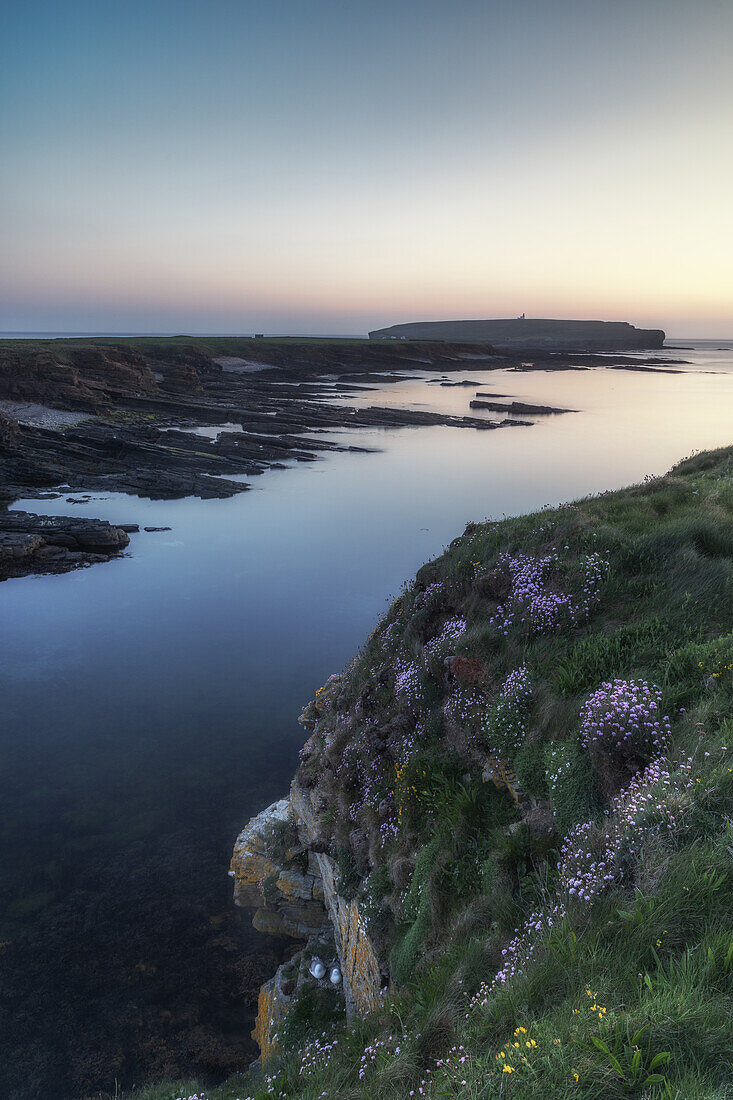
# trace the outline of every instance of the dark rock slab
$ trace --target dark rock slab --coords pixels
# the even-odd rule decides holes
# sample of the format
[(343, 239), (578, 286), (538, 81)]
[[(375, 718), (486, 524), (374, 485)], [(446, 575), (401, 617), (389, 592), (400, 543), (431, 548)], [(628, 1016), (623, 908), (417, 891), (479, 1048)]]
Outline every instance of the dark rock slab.
[(481, 400), (473, 400), (469, 403), (471, 408), (482, 409), (516, 415), (552, 415), (572, 412), (577, 410), (564, 409), (515, 401), (509, 403)]
[(442, 381), (438, 384), (443, 387), (471, 387), (481, 384), (474, 380), (468, 380), (466, 381)]
[(129, 535), (123, 530), (102, 520), (37, 515), (20, 511), (0, 511), (0, 580), (37, 573), (60, 573), (96, 562), (108, 560), (117, 554), (129, 544)]

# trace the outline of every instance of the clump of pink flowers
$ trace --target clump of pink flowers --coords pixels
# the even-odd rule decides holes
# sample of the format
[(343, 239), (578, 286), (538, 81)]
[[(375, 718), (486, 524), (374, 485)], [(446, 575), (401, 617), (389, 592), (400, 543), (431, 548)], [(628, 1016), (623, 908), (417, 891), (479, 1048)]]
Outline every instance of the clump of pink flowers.
[(520, 666), (510, 673), (506, 679), (500, 691), (501, 697), (508, 700), (525, 702), (531, 696), (532, 690), (530, 675), (526, 666)]
[(447, 655), (455, 646), (456, 642), (460, 639), (467, 629), (467, 621), (461, 616), (455, 616), (445, 623), (440, 633), (428, 641), (423, 648), (426, 659)]
[(390, 1035), (381, 1039), (376, 1039), (366, 1046), (360, 1060), (359, 1078), (360, 1082), (383, 1056), (394, 1057), (400, 1053), (402, 1044), (407, 1041), (408, 1036), (405, 1032), (402, 1036), (397, 1036)]
[(397, 837), (399, 833), (399, 823), (396, 812), (394, 811), (386, 820), (381, 823), (379, 828), (380, 838), (380, 847), (385, 847), (389, 842)]
[(580, 740), (586, 749), (600, 748), (611, 753), (633, 758), (653, 756), (663, 750), (671, 734), (670, 719), (661, 713), (661, 690), (647, 681), (617, 679), (603, 684), (586, 700), (581, 711)]
[(590, 903), (617, 877), (621, 853), (625, 851), (632, 855), (643, 841), (646, 832), (653, 827), (671, 830), (679, 826), (681, 818), (681, 802), (677, 795), (691, 787), (692, 759), (684, 760), (674, 771), (664, 758), (658, 758), (635, 776), (627, 788), (616, 797), (607, 813), (607, 819), (598, 826), (588, 822), (575, 826), (567, 836), (560, 851), (558, 870), (561, 885), (569, 897)]
[(468, 688), (458, 687), (447, 697), (443, 706), (443, 712), (446, 717), (452, 720), (460, 727), (465, 730), (470, 730), (477, 727), (487, 704), (486, 696), (477, 690)]
[(526, 631), (537, 634), (552, 633), (583, 621), (600, 600), (602, 586), (609, 567), (608, 557), (594, 551), (581, 559), (583, 567), (583, 590), (577, 595), (557, 590), (549, 586), (550, 576), (560, 563), (560, 553), (554, 551), (540, 558), (506, 553), (500, 556), (497, 566), (507, 571), (511, 580), (511, 590), (505, 602), (499, 606), (491, 621), (506, 637), (513, 626), (522, 626)]
[(529, 916), (502, 952), (503, 964), (491, 981), (482, 984), (470, 1003), (470, 1009), (486, 1005), (491, 994), (514, 977), (525, 972), (528, 963), (538, 948), (545, 943), (552, 930), (562, 924), (571, 906), (589, 905), (618, 878), (622, 854), (636, 855), (647, 836), (654, 830), (671, 831), (679, 826), (685, 803), (683, 795), (693, 787), (692, 757), (673, 767), (661, 756), (636, 775), (627, 788), (618, 795), (601, 823), (587, 822), (575, 826), (567, 835), (560, 851), (558, 866), (559, 888), (553, 901)]
[(415, 717), (419, 716), (426, 702), (423, 689), (420, 670), (414, 663), (403, 660), (398, 660), (395, 665), (394, 691), (396, 696)]
[(332, 1053), (338, 1045), (338, 1038), (329, 1038), (328, 1032), (323, 1032), (321, 1036), (317, 1037), (300, 1050), (300, 1058), (299, 1075), (309, 1075), (312, 1071), (322, 1069), (324, 1061), (329, 1061)]

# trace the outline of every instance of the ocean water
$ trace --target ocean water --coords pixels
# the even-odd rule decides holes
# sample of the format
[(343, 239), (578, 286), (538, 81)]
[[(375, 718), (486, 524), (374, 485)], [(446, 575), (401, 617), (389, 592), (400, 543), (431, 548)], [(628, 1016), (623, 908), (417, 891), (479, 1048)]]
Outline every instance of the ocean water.
[(158, 1076), (196, 1072), (211, 1080), (246, 1064), (257, 1052), (249, 1038), (254, 995), (288, 945), (256, 934), (232, 905), (228, 863), (235, 836), (251, 815), (286, 792), (304, 736), (297, 715), (328, 675), (347, 664), (406, 579), (473, 521), (518, 513), (658, 475), (692, 451), (733, 443), (733, 342), (677, 340), (665, 356), (691, 360), (680, 374), (599, 369), (557, 372), (464, 371), (477, 387), (441, 387), (433, 375), (417, 374), (347, 400), (467, 413), (475, 390), (578, 411), (524, 426), (484, 432), (440, 427), (339, 433), (341, 441), (376, 448), (373, 454), (341, 453), (253, 478), (251, 490), (227, 501), (149, 501), (118, 494), (96, 495), (85, 505), (58, 500), (18, 502), (31, 510), (171, 527), (168, 532), (134, 534), (126, 557), (66, 575), (13, 580), (0, 584), (0, 776), (0, 1096), (12, 1100), (90, 1096)]

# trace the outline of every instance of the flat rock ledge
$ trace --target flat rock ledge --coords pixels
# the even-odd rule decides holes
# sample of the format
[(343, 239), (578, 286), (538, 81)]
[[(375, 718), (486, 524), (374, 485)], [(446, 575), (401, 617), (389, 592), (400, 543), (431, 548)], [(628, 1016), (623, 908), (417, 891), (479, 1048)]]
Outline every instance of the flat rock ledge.
[[(306, 961), (313, 952), (313, 943), (331, 943), (333, 956), (338, 959), (342, 975), (341, 994), (348, 1018), (365, 1014), (379, 1006), (385, 979), (357, 902), (343, 898), (337, 891), (338, 873), (336, 863), (327, 853), (312, 850), (317, 837), (317, 818), (308, 793), (294, 781), (289, 797), (274, 803), (251, 820), (237, 839), (231, 863), (235, 904), (254, 909), (253, 924), (259, 931), (287, 934), (307, 942), (299, 957)], [(285, 974), (292, 965), (292, 959), (261, 989), (253, 1038), (258, 1042), (262, 1062), (277, 1051), (277, 1034), (295, 997)], [(298, 983), (315, 981), (301, 964)], [(291, 844), (283, 852), (283, 839)]]
[(38, 573), (62, 573), (91, 564), (110, 560), (129, 544), (129, 535), (122, 529), (100, 520), (71, 517), (41, 516), (21, 511), (0, 511), (0, 580)]

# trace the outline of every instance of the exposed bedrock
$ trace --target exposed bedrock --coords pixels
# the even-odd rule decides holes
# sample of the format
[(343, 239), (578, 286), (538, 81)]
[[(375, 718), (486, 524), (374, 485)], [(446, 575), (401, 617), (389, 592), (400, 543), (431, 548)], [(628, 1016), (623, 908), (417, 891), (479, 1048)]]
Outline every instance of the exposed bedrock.
[(313, 855), (301, 842), (290, 800), (286, 798), (272, 804), (252, 819), (237, 839), (230, 867), (234, 878), (234, 901), (239, 906), (254, 909), (253, 924), (259, 931), (288, 935), (302, 939), (321, 933), (328, 925), (320, 870)]
[(39, 572), (50, 573), (61, 573), (86, 565), (108, 560), (129, 544), (129, 536), (125, 531), (100, 520), (45, 516), (39, 516), (20, 511), (0, 511), (0, 581)]
[(144, 358), (133, 350), (115, 347), (75, 346), (73, 351), (54, 342), (46, 347), (22, 346), (22, 342), (0, 343), (0, 398), (45, 404), (65, 408), (97, 411), (126, 395), (156, 392), (158, 387), (154, 374)]
[[(530, 404), (518, 401), (504, 402), (489, 400), (476, 399), (470, 401), (470, 408), (475, 409), (480, 409), (514, 415), (547, 415), (567, 413), (575, 410)], [(477, 398), (487, 397), (492, 395), (477, 394)]]
[[(236, 841), (230, 869), (234, 879), (234, 900), (237, 905), (254, 908), (253, 926), (262, 931), (284, 933), (308, 941), (305, 952), (313, 951), (313, 941), (331, 943), (340, 968), (346, 1015), (363, 1015), (379, 1005), (383, 986), (387, 983), (386, 968), (380, 965), (356, 899), (348, 900), (339, 894), (337, 863), (319, 841), (318, 815), (309, 793), (294, 780), (289, 797), (274, 803), (251, 820)], [(283, 979), (284, 967), (261, 990), (254, 1034), (264, 1059), (276, 1051), (276, 1035), (293, 1001), (293, 989)], [(305, 981), (316, 980), (306, 974)]]
[[(333, 433), (378, 427), (439, 426), (485, 431), (529, 425), (532, 415), (563, 411), (516, 402), (504, 406), (495, 400), (474, 407), (501, 414), (496, 417), (456, 416), (428, 410), (340, 404), (346, 390), (371, 382), (401, 382), (396, 370), (440, 372), (509, 369), (583, 369), (578, 365), (653, 369), (628, 356), (574, 355), (539, 349), (527, 363), (513, 351), (500, 354), (488, 343), (391, 341), (274, 341), (236, 338), (205, 341), (136, 339), (125, 341), (0, 341), (0, 507), (43, 490), (117, 491), (154, 499), (229, 497), (247, 490), (250, 478), (291, 461), (312, 462), (323, 452), (367, 449), (329, 437)], [(30, 541), (20, 548), (14, 540), (13, 554), (23, 556), (26, 571), (55, 571), (73, 566), (44, 546), (33, 550)]]

